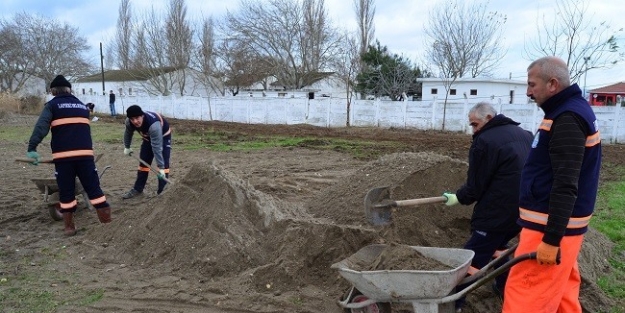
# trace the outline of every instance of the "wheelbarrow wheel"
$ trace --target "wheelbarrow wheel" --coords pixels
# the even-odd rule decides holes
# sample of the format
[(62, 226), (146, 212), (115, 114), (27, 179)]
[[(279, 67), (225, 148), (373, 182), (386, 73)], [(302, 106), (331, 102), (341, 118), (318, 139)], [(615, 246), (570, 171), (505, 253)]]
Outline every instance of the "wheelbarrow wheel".
[(63, 220), (63, 216), (61, 212), (60, 211), (60, 205), (61, 204), (57, 203), (56, 204), (48, 206), (49, 213), (52, 219), (56, 221), (60, 221)]
[[(386, 302), (377, 302), (362, 308), (353, 309), (345, 308), (343, 313), (390, 313), (392, 312), (391, 308), (391, 304)], [(349, 303), (355, 303), (364, 302), (370, 299), (361, 293), (361, 292), (354, 288), (354, 292), (351, 299), (350, 299)]]

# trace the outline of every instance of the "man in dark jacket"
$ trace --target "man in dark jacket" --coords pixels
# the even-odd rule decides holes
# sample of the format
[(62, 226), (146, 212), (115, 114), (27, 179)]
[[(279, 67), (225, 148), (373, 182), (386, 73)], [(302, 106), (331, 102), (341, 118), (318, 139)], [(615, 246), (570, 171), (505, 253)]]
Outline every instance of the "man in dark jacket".
[[(531, 133), (519, 127), (518, 123), (502, 114), (498, 114), (491, 104), (484, 102), (479, 102), (469, 112), (469, 121), (473, 131), (473, 140), (469, 154), (469, 164), (466, 183), (455, 193), (443, 193), (448, 200), (446, 204), (450, 206), (458, 204), (469, 205), (476, 202), (471, 219), (471, 236), (464, 247), (475, 252), (468, 274), (471, 275), (475, 273), (506, 249), (509, 241), (518, 235), (520, 228), (516, 223), (519, 216), (519, 188), (521, 172), (530, 150), (533, 137)], [(507, 276), (507, 272), (498, 276), (493, 288), (499, 295), (503, 294)], [(460, 309), (464, 303), (464, 298), (456, 302), (456, 308)]]

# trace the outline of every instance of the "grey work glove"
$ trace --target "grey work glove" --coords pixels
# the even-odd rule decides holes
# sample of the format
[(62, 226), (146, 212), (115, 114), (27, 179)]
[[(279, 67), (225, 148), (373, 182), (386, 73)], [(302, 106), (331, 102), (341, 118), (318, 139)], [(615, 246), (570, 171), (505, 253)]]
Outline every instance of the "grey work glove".
[(35, 151), (28, 151), (26, 155), (28, 156), (26, 157), (34, 160), (34, 161), (30, 163), (33, 165), (38, 165), (40, 160), (40, 158), (39, 154)]
[(448, 200), (444, 203), (448, 206), (453, 206), (459, 204), (456, 194), (452, 193), (445, 192), (442, 196), (446, 198)]
[(164, 170), (162, 169), (160, 169), (158, 175), (157, 173), (157, 178), (161, 180), (164, 180), (166, 178), (166, 174)]

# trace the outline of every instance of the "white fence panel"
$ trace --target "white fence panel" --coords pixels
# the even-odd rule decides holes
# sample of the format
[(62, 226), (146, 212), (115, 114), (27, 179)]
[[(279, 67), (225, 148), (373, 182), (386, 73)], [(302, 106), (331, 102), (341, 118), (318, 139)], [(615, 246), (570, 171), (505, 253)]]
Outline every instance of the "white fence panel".
[[(188, 96), (182, 97), (173, 96), (163, 97), (142, 97), (118, 95), (115, 105), (118, 115), (124, 115), (127, 107), (134, 104), (140, 105), (144, 110), (159, 112), (165, 116), (182, 119), (209, 120), (255, 124), (307, 124), (324, 127), (344, 127), (347, 123), (347, 100), (339, 98), (319, 98), (315, 99), (297, 98), (220, 97), (206, 98)], [(351, 100), (350, 125), (355, 127), (412, 128), (425, 130), (429, 129), (442, 130), (444, 121), (445, 130), (462, 132), (470, 134), (471, 130), (468, 124), (468, 111), (473, 104), (466, 101), (444, 103), (440, 101), (427, 102), (415, 101)], [(593, 107), (598, 119), (603, 141), (607, 143), (625, 143), (625, 112), (623, 107), (608, 107)], [(495, 109), (520, 123), (522, 128), (535, 132), (543, 117), (543, 112), (534, 104), (520, 104), (494, 103)], [(95, 104), (95, 112), (103, 114), (110, 114), (108, 95), (84, 95), (79, 97), (84, 103), (91, 102)]]
[(371, 100), (353, 100), (351, 103), (352, 119), (350, 125), (357, 127), (377, 127), (377, 113), (379, 101)]

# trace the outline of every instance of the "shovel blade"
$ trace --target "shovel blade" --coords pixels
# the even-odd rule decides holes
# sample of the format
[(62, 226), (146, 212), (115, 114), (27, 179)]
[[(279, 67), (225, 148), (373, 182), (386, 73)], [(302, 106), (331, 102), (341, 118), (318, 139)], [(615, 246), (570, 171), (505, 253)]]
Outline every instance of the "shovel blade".
[(383, 200), (390, 200), (390, 191), (389, 187), (375, 187), (377, 188), (370, 189), (367, 193), (364, 200), (365, 214), (366, 219), (373, 225), (386, 225), (392, 223), (392, 207), (383, 203), (388, 202)]

